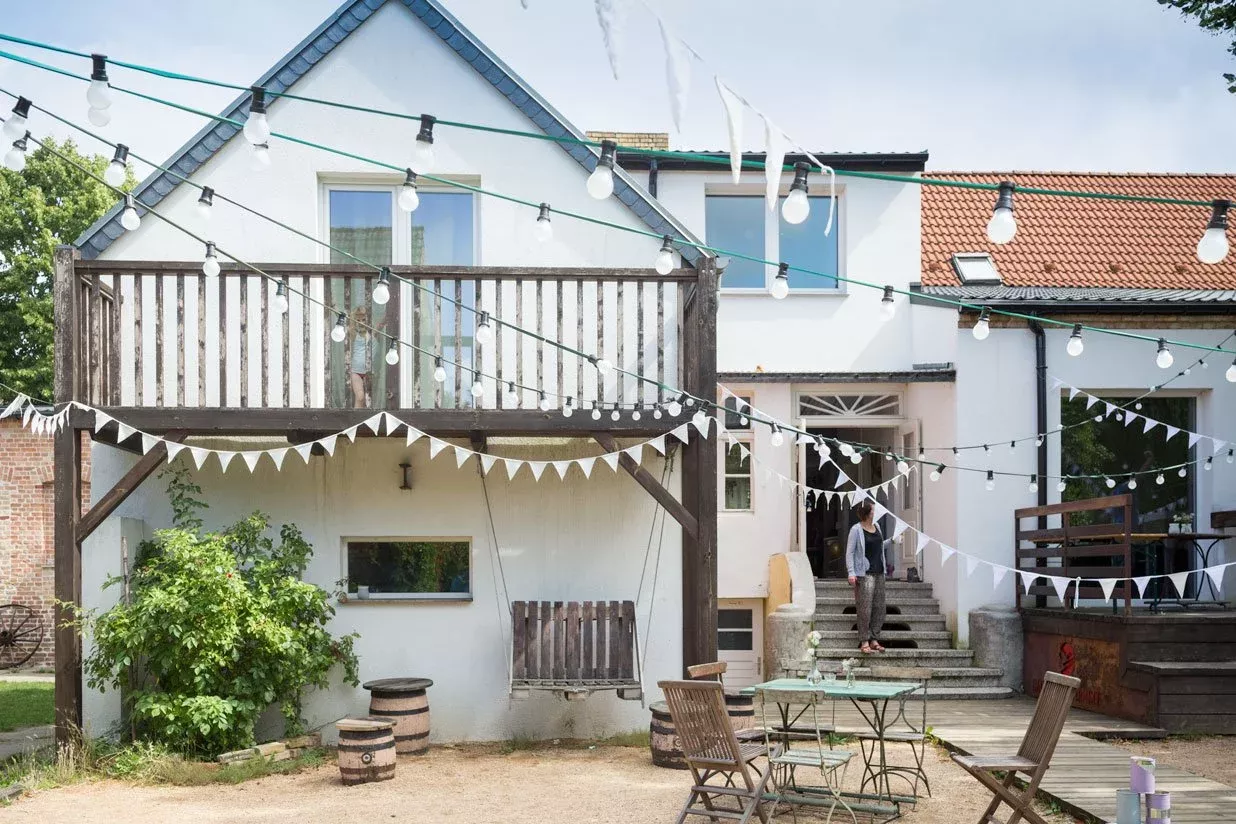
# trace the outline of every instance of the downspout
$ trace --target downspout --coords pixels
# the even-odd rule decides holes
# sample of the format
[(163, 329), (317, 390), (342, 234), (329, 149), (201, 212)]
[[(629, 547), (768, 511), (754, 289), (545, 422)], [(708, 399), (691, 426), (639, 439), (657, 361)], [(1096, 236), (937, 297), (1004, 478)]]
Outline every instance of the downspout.
[[(1047, 463), (1048, 442), (1045, 436), (1047, 432), (1047, 374), (1046, 341), (1044, 328), (1039, 322), (1032, 320), (1027, 323), (1035, 339), (1035, 359), (1037, 414), (1036, 434), (1042, 436), (1037, 451), (1038, 495), (1038, 506), (1046, 506), (1048, 502)], [(1047, 516), (1038, 516), (1038, 529), (1047, 529)], [(1046, 607), (1046, 596), (1037, 596), (1035, 602), (1036, 607)], [(1046, 566), (1046, 559), (1038, 558), (1035, 566)]]
[(648, 180), (648, 184), (647, 188), (650, 195), (655, 198), (657, 197), (659, 167), (657, 158), (653, 157), (649, 160)]

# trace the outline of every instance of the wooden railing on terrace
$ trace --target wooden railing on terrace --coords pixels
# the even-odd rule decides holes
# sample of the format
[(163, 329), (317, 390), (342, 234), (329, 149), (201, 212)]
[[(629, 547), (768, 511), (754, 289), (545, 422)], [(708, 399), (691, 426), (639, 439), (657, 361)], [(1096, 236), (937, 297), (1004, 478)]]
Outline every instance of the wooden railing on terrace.
[[(206, 278), (198, 262), (75, 261), (75, 281), (80, 284), (75, 323), (78, 367), (72, 383), (78, 400), (103, 407), (343, 409), (355, 406), (349, 376), (354, 358), (366, 371), (364, 405), (370, 408), (533, 408), (539, 400), (536, 388), (606, 406), (664, 401), (656, 387), (630, 378), (602, 380), (588, 361), (527, 335), (494, 324), (495, 340), (485, 345), (474, 340), (477, 316), (449, 298), (671, 386), (681, 385), (682, 307), (697, 278), (695, 270), (680, 270), (663, 277), (648, 270), (391, 267), (393, 272), (428, 289), (392, 281), (390, 303), (379, 307), (370, 299), (378, 274), (365, 266), (259, 263), (261, 269), (286, 281), (287, 313), (276, 311), (276, 283), (239, 267), (224, 265), (218, 277)], [(340, 344), (329, 337), (339, 311), (354, 319), (359, 311), (369, 313), (368, 324), (383, 333), (357, 342), (356, 326)], [(423, 349), (423, 353), (401, 345), (398, 365), (387, 365), (388, 335)], [(472, 398), (474, 370), (484, 373), (481, 399)], [(437, 357), (441, 357), (448, 379), (440, 384), (433, 377)], [(526, 386), (514, 406), (507, 394), (510, 383)]]

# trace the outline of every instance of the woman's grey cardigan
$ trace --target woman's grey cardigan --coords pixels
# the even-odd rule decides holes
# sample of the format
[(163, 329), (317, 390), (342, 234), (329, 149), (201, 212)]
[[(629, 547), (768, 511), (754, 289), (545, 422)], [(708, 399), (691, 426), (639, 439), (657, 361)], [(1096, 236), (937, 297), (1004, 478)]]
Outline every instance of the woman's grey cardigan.
[[(868, 573), (869, 565), (866, 555), (864, 532), (861, 523), (857, 523), (852, 526), (848, 536), (845, 557), (848, 576), (853, 577), (862, 577)], [(883, 541), (883, 546), (886, 568), (895, 568), (895, 553), (893, 549), (893, 539), (887, 539)], [(883, 538), (879, 525), (875, 524), (876, 531)]]

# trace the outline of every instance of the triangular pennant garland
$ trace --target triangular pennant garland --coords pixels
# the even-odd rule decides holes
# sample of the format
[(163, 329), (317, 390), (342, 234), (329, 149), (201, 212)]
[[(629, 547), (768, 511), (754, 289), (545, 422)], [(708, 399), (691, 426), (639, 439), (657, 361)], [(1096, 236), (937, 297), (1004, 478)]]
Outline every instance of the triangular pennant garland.
[(1147, 433), (1156, 426), (1160, 422), (1148, 417), (1144, 417), (1144, 423), (1143, 434)]
[(1097, 579), (1103, 594), (1103, 600), (1106, 602), (1111, 600), (1114, 589), (1119, 579), (1113, 578), (1103, 578), (1101, 579)]
[(1167, 576), (1171, 581), (1176, 591), (1178, 598), (1184, 598), (1188, 579), (1191, 571), (1185, 571), (1171, 574)]
[(660, 27), (666, 55), (666, 76), (672, 116), (676, 131), (681, 132), (683, 119), (686, 108), (691, 76), (691, 52), (682, 41), (670, 33), (664, 21), (660, 20)]
[(171, 463), (180, 452), (187, 448), (184, 444), (167, 441), (166, 443), (167, 457), (167, 462)]
[(1035, 579), (1039, 577), (1037, 573), (1031, 571), (1017, 570), (1017, 572), (1021, 580), (1024, 592), (1029, 595), (1030, 590), (1034, 583)]
[(1220, 452), (1227, 446), (1228, 442), (1225, 440), (1216, 439), (1212, 438), (1213, 444), (1213, 454), (1217, 455)]
[(666, 454), (666, 444), (665, 435), (660, 435), (645, 444), (650, 447), (663, 456)]
[(214, 453), (218, 458), (220, 465), (222, 471), (226, 472), (229, 465), (237, 453), (233, 451), (217, 451)]
[(405, 443), (408, 447), (411, 445), (422, 437), (424, 433), (408, 425), (407, 429)]
[[(0, 415), (0, 418), (7, 417), (22, 408), (28, 399), (26, 395), (22, 394), (18, 394), (8, 405)], [(101, 427), (97, 422), (100, 415), (110, 421), (110, 418), (102, 413), (96, 412), (96, 425), (94, 431), (97, 433)]]
[(1198, 433), (1190, 432), (1188, 436), (1188, 444), (1189, 448), (1193, 448), (1197, 444), (1201, 437)]
[(993, 577), (993, 587), (998, 588), (1009, 570), (1009, 568), (999, 565), (992, 565)]
[(241, 454), (243, 461), (251, 473), (253, 472), (263, 453), (262, 451), (252, 450), (254, 451), (243, 451)]
[[(643, 444), (638, 444), (622, 450), (622, 452), (634, 459), (636, 463), (641, 463), (643, 454)], [(740, 445), (740, 451), (742, 448)]]
[(289, 450), (288, 446), (283, 448), (270, 449), (267, 453), (271, 458), (275, 465), (277, 470), (281, 470), (284, 461)]
[(382, 416), (385, 426), (385, 434), (388, 436), (392, 435), (397, 430), (399, 426), (403, 425), (399, 419), (387, 412), (383, 412)]
[(586, 478), (590, 478), (591, 472), (595, 464), (596, 458), (594, 457), (577, 459), (576, 461)]
[[(100, 411), (96, 411), (93, 431), (97, 434), (109, 423), (114, 419), (112, 417)], [(7, 409), (1, 417), (7, 417), (9, 413)]]
[(1208, 567), (1204, 570), (1217, 594), (1221, 591), (1224, 574), (1227, 564), (1218, 566)]
[(1152, 576), (1140, 576), (1132, 579), (1141, 598), (1145, 598), (1148, 586)]
[(150, 452), (161, 440), (156, 436), (145, 433), (141, 433), (141, 449), (144, 454)]
[(844, 484), (849, 482), (850, 480), (846, 473), (839, 468), (838, 469), (838, 476), (833, 489), (840, 489)]
[(513, 480), (523, 463), (523, 461), (516, 459), (508, 459), (503, 459), (508, 479), (509, 480)]
[(436, 438), (430, 437), (429, 440), (429, 452), (431, 459), (434, 458), (444, 450), (448, 445), (446, 442)]
[(471, 451), (459, 446), (455, 446), (454, 449), (456, 458), (457, 468), (461, 468), (473, 454)]
[(619, 453), (607, 453), (601, 456), (602, 460), (609, 466), (611, 470), (616, 471), (617, 469), (619, 457)]
[(561, 480), (565, 480), (565, 476), (573, 461), (567, 460), (558, 460), (551, 463), (555, 471)]
[(743, 141), (743, 121), (744, 109), (743, 104), (739, 97), (725, 85), (719, 76), (714, 76), (714, 82), (725, 111), (730, 148), (730, 160), (732, 181), (735, 185), (739, 184), (742, 169)]
[(965, 563), (967, 576), (972, 576), (979, 562), (979, 559), (973, 556), (967, 554), (965, 557)]
[(379, 433), (379, 428), (383, 420), (383, 415), (388, 413), (378, 413), (365, 420), (363, 423), (375, 436)]
[(338, 435), (331, 435), (321, 439), (317, 442), (321, 445), (326, 454), (333, 456), (337, 440)]
[(539, 481), (548, 463), (544, 461), (526, 461), (532, 473), (535, 480)]
[(765, 193), (767, 210), (772, 213), (776, 209), (780, 187), (785, 156), (788, 146), (788, 142), (783, 132), (764, 115), (766, 143), (765, 170), (766, 186)]
[(490, 454), (481, 453), (480, 458), (481, 466), (483, 475), (487, 475), (498, 459), (497, 457)]
[(941, 563), (942, 565), (949, 560), (950, 557), (955, 553), (954, 549), (938, 542), (937, 543), (941, 551)]
[(342, 433), (349, 441), (354, 443), (358, 432), (359, 425), (355, 425), (346, 429)]
[(197, 447), (188, 447), (192, 458), (197, 469), (201, 470), (211, 453), (209, 450)]
[(1058, 597), (1062, 604), (1067, 604), (1067, 589), (1072, 580), (1062, 576), (1048, 576)]
[(132, 427), (118, 421), (117, 424), (117, 435), (116, 437), (117, 443), (122, 443), (134, 434), (137, 431)]
[(1169, 440), (1181, 431), (1178, 427), (1176, 427), (1164, 424), (1166, 432), (1165, 440)]
[(689, 428), (690, 424), (685, 423), (670, 432), (673, 436), (683, 443), (687, 443), (689, 440)]
[(895, 522), (892, 534), (892, 538), (896, 539), (908, 528), (909, 524), (900, 519), (895, 519)]
[(594, 0), (596, 15), (601, 29), (604, 44), (614, 79), (619, 79), (619, 65), (626, 11), (626, 0)]
[(305, 464), (308, 464), (314, 442), (307, 442), (293, 447), (293, 450), (301, 457)]

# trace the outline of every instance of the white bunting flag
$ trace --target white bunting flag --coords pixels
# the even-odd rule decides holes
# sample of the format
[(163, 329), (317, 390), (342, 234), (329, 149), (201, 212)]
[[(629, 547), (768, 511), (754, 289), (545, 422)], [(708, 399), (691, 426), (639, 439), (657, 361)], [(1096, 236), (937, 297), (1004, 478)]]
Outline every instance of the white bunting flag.
[(829, 463), (830, 453), (825, 446), (824, 450), (817, 448), (818, 460), (818, 468), (822, 469), (826, 463)]
[(459, 446), (455, 446), (454, 449), (456, 460), (457, 468), (462, 468), (463, 466), (473, 454), (471, 451)]
[(1130, 411), (1126, 411), (1124, 424), (1128, 426), (1141, 416), (1136, 413)]
[(305, 464), (309, 464), (309, 460), (312, 450), (313, 442), (307, 442), (293, 447), (293, 450), (301, 457)]
[(1009, 570), (1009, 568), (999, 565), (992, 564), (993, 578), (993, 587), (998, 589)]
[(665, 435), (661, 435), (647, 442), (646, 446), (649, 446), (662, 456), (666, 455), (666, 446)]
[(167, 441), (166, 443), (167, 455), (167, 462), (171, 463), (180, 452), (187, 448), (184, 444)]
[(508, 480), (513, 480), (523, 463), (523, 461), (515, 459), (504, 458), (503, 460), (508, 478)]
[(786, 137), (780, 128), (773, 124), (766, 115), (761, 115), (764, 120), (766, 141), (765, 174), (765, 184), (766, 206), (770, 212), (775, 211), (781, 186), (782, 172), (788, 145)]
[(156, 436), (145, 433), (141, 433), (141, 447), (143, 454), (147, 453), (157, 445), (161, 440)]
[(1116, 585), (1119, 579), (1113, 578), (1102, 578), (1097, 580), (1102, 591), (1104, 601), (1110, 601)]
[(691, 422), (706, 439), (709, 434), (709, 426), (713, 419), (701, 411), (696, 413), (693, 417)]
[(942, 565), (949, 560), (950, 557), (955, 553), (954, 549), (936, 541), (941, 551), (941, 563)]
[(910, 526), (904, 521), (898, 518), (899, 519), (895, 519), (895, 523), (892, 535), (893, 539), (899, 538), (902, 533)]
[(798, 435), (795, 441), (795, 445), (813, 444), (815, 443), (814, 439), (809, 435), (804, 433)]
[(840, 489), (844, 484), (849, 482), (850, 480), (844, 471), (838, 468), (838, 476), (833, 488), (836, 489)]
[(1065, 384), (1062, 380), (1058, 378), (1052, 377), (1051, 382), (1051, 391), (1054, 392), (1060, 388)]
[(436, 438), (430, 437), (429, 440), (429, 452), (431, 459), (434, 458), (444, 450), (448, 445), (446, 442)]
[(320, 444), (327, 455), (333, 456), (338, 436), (334, 434), (323, 438), (316, 442)]
[(405, 445), (410, 446), (424, 435), (422, 432), (408, 425), (406, 433)]
[(573, 461), (567, 460), (558, 460), (551, 463), (560, 480), (565, 480), (565, 476)]
[(684, 444), (689, 442), (689, 429), (690, 423), (684, 423), (670, 432), (677, 439)]
[(623, 33), (627, 8), (627, 0), (594, 0), (596, 14), (601, 31), (606, 52), (615, 81), (619, 78), (619, 60), (622, 47)]
[(1170, 441), (1172, 437), (1173, 437), (1181, 431), (1178, 427), (1171, 426), (1166, 424), (1164, 424), (1166, 432), (1165, 439), (1166, 440)]
[(211, 452), (207, 449), (196, 447), (189, 447), (190, 454), (198, 471), (202, 469)]
[(1224, 574), (1227, 564), (1223, 565), (1208, 567), (1204, 570), (1210, 581), (1216, 593), (1221, 592)]
[(1116, 411), (1116, 407), (1112, 403), (1108, 402), (1104, 402), (1105, 412), (1105, 416), (1109, 417)]
[(685, 43), (671, 33), (666, 26), (664, 20), (660, 20), (660, 27), (666, 55), (666, 73), (671, 112), (676, 131), (681, 132), (690, 87), (692, 55)]
[(1080, 390), (1075, 387), (1070, 386), (1068, 390), (1068, 396), (1070, 401), (1075, 399)]
[[(7, 417), (21, 409), (28, 399), (26, 395), (19, 393), (8, 405), (0, 415), (0, 418)], [(101, 427), (97, 422), (100, 415), (110, 421), (110, 417), (96, 411), (96, 425), (94, 431), (97, 433)]]
[(269, 450), (267, 454), (270, 456), (275, 465), (277, 470), (281, 470), (284, 461), (289, 450), (288, 446)]
[(1086, 409), (1088, 410), (1094, 406), (1099, 400), (1098, 396), (1087, 395)]
[(1188, 439), (1188, 444), (1189, 448), (1193, 448), (1197, 444), (1201, 437), (1198, 433), (1189, 432)]
[(487, 475), (498, 460), (496, 456), (489, 454), (482, 453), (480, 456), (480, 460), (482, 469), (482, 474)]
[[(114, 419), (105, 413), (100, 411), (95, 411), (95, 420), (93, 429), (94, 433), (98, 433), (109, 423)], [(0, 416), (0, 418), (8, 416), (9, 412), (7, 409), (4, 414)]]
[(1059, 599), (1062, 605), (1067, 605), (1067, 589), (1071, 582), (1071, 579), (1063, 576), (1048, 576)]
[[(24, 407), (22, 415), (23, 426), (29, 426), (31, 419), (35, 412), (33, 405), (28, 405)], [(134, 430), (132, 428), (128, 428), (130, 435)]]
[(365, 420), (364, 425), (370, 430), (372, 434), (377, 435), (385, 413), (378, 413)]
[(735, 185), (739, 184), (742, 168), (743, 140), (743, 127), (744, 105), (740, 98), (726, 86), (719, 76), (714, 76), (714, 82), (725, 111), (730, 148), (730, 161), (732, 181)]
[(1220, 452), (1228, 445), (1228, 442), (1225, 440), (1216, 439), (1212, 438), (1213, 444), (1213, 454), (1217, 455)]
[(1035, 580), (1039, 577), (1037, 573), (1031, 571), (1017, 570), (1017, 572), (1021, 580), (1025, 594), (1029, 594), (1030, 590), (1033, 585)]
[(610, 469), (616, 472), (619, 459), (619, 453), (610, 452), (600, 456), (604, 462), (610, 467)]
[(383, 412), (382, 416), (385, 426), (385, 434), (388, 436), (392, 435), (397, 430), (399, 426), (403, 425), (400, 420), (388, 412)]
[(1171, 574), (1167, 576), (1171, 581), (1176, 591), (1178, 598), (1184, 598), (1188, 579), (1191, 573), (1190, 571), (1185, 571)]
[[(643, 453), (643, 444), (638, 444), (622, 450), (623, 453), (626, 454), (632, 458), (638, 463), (642, 463)], [(740, 452), (743, 448), (740, 445)]]
[[(878, 521), (884, 517), (888, 512), (887, 508), (885, 507), (877, 501), (873, 505), (874, 520)], [(867, 494), (865, 490), (857, 489), (853, 491), (856, 495), (861, 493), (865, 498)]]
[(263, 453), (258, 450), (250, 450), (241, 452), (242, 459), (251, 473), (255, 470), (255, 468)]
[(972, 576), (979, 562), (979, 559), (973, 556), (967, 554), (965, 557), (966, 572), (968, 576)]
[(116, 439), (117, 443), (122, 443), (130, 437), (137, 431), (133, 428), (117, 420), (117, 434)]
[(1141, 576), (1132, 578), (1140, 597), (1144, 598), (1147, 597), (1147, 591), (1148, 585), (1151, 579), (1151, 576)]
[(1148, 417), (1144, 417), (1144, 423), (1143, 434), (1147, 433), (1156, 426), (1159, 422), (1153, 419)]
[(591, 472), (595, 464), (596, 458), (594, 457), (589, 457), (587, 458), (576, 459), (576, 461), (586, 478), (590, 478)]
[(532, 473), (535, 480), (539, 481), (548, 463), (544, 461), (526, 461)]
[(343, 431), (343, 434), (349, 441), (354, 443), (358, 432), (359, 425), (354, 425), (348, 428)]
[(922, 554), (931, 539), (926, 533), (919, 532), (917, 542), (916, 554)]
[(237, 453), (233, 451), (217, 451), (214, 453), (217, 457), (222, 471), (226, 472), (229, 465)]

